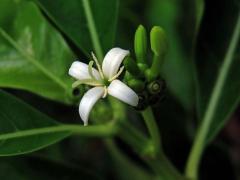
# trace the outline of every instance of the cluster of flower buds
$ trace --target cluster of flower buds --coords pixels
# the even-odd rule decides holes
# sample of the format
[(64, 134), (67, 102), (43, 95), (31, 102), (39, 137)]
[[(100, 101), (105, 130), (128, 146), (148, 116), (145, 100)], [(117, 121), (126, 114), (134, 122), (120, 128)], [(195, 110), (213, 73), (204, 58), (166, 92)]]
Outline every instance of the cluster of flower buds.
[[(167, 49), (167, 43), (164, 31), (160, 27), (154, 26), (150, 33), (150, 42), (152, 53), (152, 62), (147, 62), (147, 34), (145, 28), (140, 25), (137, 30), (135, 36), (134, 45), (136, 60), (131, 57), (129, 51), (116, 47), (109, 50), (101, 62), (92, 52), (92, 59), (88, 64), (78, 61), (73, 62), (69, 70), (69, 74), (78, 81), (73, 82), (73, 88), (80, 87), (82, 88), (90, 86), (91, 88), (84, 93), (79, 105), (79, 114), (85, 125), (87, 125), (90, 113), (93, 107), (99, 99), (104, 98), (108, 95), (112, 96), (129, 105), (136, 107), (136, 109), (143, 110), (148, 106), (156, 103), (162, 98), (165, 87), (165, 82), (159, 78), (161, 68)], [(124, 77), (124, 82), (121, 81), (121, 75), (125, 68), (126, 71)], [(96, 67), (93, 67), (94, 63)]]
[(141, 25), (137, 29), (135, 34), (134, 47), (136, 60), (129, 56), (126, 57), (123, 62), (126, 72), (124, 77), (124, 81), (136, 92), (138, 93), (139, 97), (139, 101), (137, 109), (142, 110), (146, 108), (147, 106), (152, 105), (160, 101), (164, 96), (166, 88), (166, 84), (164, 80), (160, 78), (160, 74), (162, 65), (167, 52), (168, 46), (166, 35), (163, 29), (159, 26), (155, 26), (151, 29), (150, 36), (150, 44), (152, 61), (149, 61), (148, 50), (148, 41), (146, 29)]

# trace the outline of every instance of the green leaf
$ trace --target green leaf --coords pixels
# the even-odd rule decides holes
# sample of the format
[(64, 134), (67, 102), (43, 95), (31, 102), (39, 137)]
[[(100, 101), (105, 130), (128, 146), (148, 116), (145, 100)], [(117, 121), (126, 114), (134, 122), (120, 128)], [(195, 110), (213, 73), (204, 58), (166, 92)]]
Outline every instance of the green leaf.
[(205, 3), (204, 5), (204, 0), (195, 0), (195, 6), (196, 16), (195, 14), (196, 18), (195, 16), (196, 20), (196, 32), (198, 32), (199, 27), (202, 20), (204, 9)]
[(240, 63), (240, 59), (237, 53), (240, 49), (239, 37), (240, 27), (240, 6), (235, 0), (229, 0), (231, 1), (219, 3), (217, 7), (213, 6), (213, 3), (206, 4), (206, 12), (204, 16), (198, 40), (196, 59), (197, 76), (198, 84), (198, 115), (200, 120), (208, 119), (210, 126), (207, 139), (212, 140), (230, 117), (232, 113), (238, 104), (240, 99), (240, 84), (239, 79), (240, 73), (239, 69)]
[(198, 40), (196, 63), (198, 86), (197, 92), (198, 98), (198, 116), (201, 121), (201, 123), (199, 127), (187, 162), (186, 171), (187, 178), (196, 179), (202, 155), (206, 146), (216, 135), (230, 117), (230, 116), (238, 104), (240, 99), (240, 84), (239, 80), (240, 72), (239, 70), (240, 62), (239, 56), (237, 56), (237, 52), (239, 52), (240, 46), (239, 37), (240, 39), (240, 4), (233, 0), (227, 1), (219, 1), (217, 5), (210, 1), (206, 4), (206, 9), (202, 23)]
[(45, 180), (52, 180), (56, 179), (60, 180), (73, 179), (77, 179), (82, 178), (80, 179), (98, 180), (103, 179), (98, 176), (95, 171), (87, 169), (83, 164), (78, 166), (74, 164), (60, 160), (56, 160), (51, 157), (43, 156), (37, 156), (33, 153), (32, 156), (16, 157), (5, 157), (0, 159), (0, 166), (1, 170), (0, 175), (0, 179), (7, 180), (5, 179), (12, 180), (24, 180), (29, 179), (40, 180), (44, 179)]
[(60, 124), (54, 121), (48, 117), (41, 113), (35, 110), (26, 104), (17, 99), (10, 95), (0, 90), (0, 100), (1, 98), (0, 107), (1, 111), (0, 112), (0, 156), (7, 156), (28, 153), (40, 149), (56, 142), (66, 137), (70, 134), (70, 130), (54, 131), (54, 129), (61, 127)]
[[(116, 26), (118, 10), (118, 0), (108, 0), (107, 2), (104, 0), (73, 0), (69, 1), (61, 0), (56, 1), (42, 0), (35, 0), (37, 3), (44, 11), (55, 23), (87, 56), (91, 51), (101, 51), (100, 45), (105, 53), (114, 45)], [(101, 60), (103, 54), (102, 52), (95, 52)], [(94, 37), (98, 35), (98, 38)], [(96, 43), (94, 42), (99, 41)]]
[(86, 127), (81, 125), (69, 124), (61, 124), (56, 122), (50, 118), (43, 114), (37, 111), (28, 105), (8, 94), (0, 90), (0, 110), (0, 156), (7, 156), (14, 155), (23, 154), (35, 151), (50, 145), (74, 133), (82, 136), (95, 137), (109, 137), (116, 133), (118, 129), (117, 128), (113, 121), (100, 125), (93, 125)]
[(0, 5), (0, 11), (4, 10), (7, 13), (4, 15), (0, 15), (0, 86), (27, 90), (47, 98), (66, 103), (71, 103), (72, 101), (71, 85), (72, 81), (68, 75), (68, 69), (73, 59), (73, 56), (67, 45), (59, 33), (47, 23), (34, 3), (23, 1), (3, 0)]

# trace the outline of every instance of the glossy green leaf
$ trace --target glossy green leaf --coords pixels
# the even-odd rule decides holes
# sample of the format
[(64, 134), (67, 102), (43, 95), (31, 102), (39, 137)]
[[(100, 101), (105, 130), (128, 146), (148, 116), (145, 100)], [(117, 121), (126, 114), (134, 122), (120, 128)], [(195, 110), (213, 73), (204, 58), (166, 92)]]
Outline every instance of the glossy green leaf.
[(68, 136), (73, 133), (83, 136), (87, 136), (90, 137), (94, 136), (101, 137), (107, 137), (111, 136), (117, 132), (117, 129), (114, 123), (111, 122), (107, 124), (93, 125), (86, 127), (82, 125), (70, 124), (61, 124), (54, 121), (50, 118), (43, 114), (37, 111), (28, 105), (8, 94), (0, 90), (0, 152), (0, 156), (8, 156), (29, 153), (45, 147), (50, 145)]
[(47, 98), (66, 103), (71, 103), (72, 97), (71, 79), (68, 75), (68, 69), (73, 60), (73, 56), (67, 45), (59, 33), (47, 23), (37, 7), (34, 3), (24, 1), (2, 0), (0, 6), (0, 11), (4, 10), (6, 15), (0, 15), (0, 86), (27, 90)]
[[(69, 1), (61, 0), (56, 1), (42, 0), (35, 0), (37, 3), (44, 11), (55, 23), (87, 56), (91, 51), (98, 51), (93, 42), (96, 40), (95, 35), (98, 34), (99, 41), (99, 45), (102, 47), (104, 52), (107, 52), (113, 45), (115, 38), (116, 24), (117, 20), (118, 6), (118, 0), (107, 0), (109, 1), (101, 0), (83, 0), (73, 0)], [(103, 53), (101, 53), (95, 52), (102, 57)], [(93, 18), (89, 17), (89, 12), (91, 14)], [(92, 29), (94, 25), (96, 33)]]
[(47, 146), (56, 142), (64, 138), (70, 134), (70, 130), (55, 131), (53, 130), (57, 128), (62, 126), (43, 114), (35, 110), (26, 104), (17, 99), (10, 95), (2, 91), (0, 91), (0, 144), (0, 156), (8, 156), (13, 155), (22, 154), (34, 151)]
[[(239, 69), (240, 63), (240, 59), (238, 54), (240, 49), (239, 36), (238, 34), (234, 34), (234, 31), (240, 32), (240, 28), (238, 24), (240, 20), (240, 6), (235, 0), (231, 0), (226, 2), (221, 1), (216, 7), (212, 2), (206, 3), (206, 12), (204, 16), (198, 41), (196, 60), (198, 87), (198, 115), (200, 120), (206, 119), (208, 116), (210, 126), (208, 136), (208, 140), (212, 140), (215, 136), (224, 125), (226, 121), (230, 116), (238, 104), (240, 99), (240, 83), (239, 79), (240, 73)], [(211, 116), (210, 117), (208, 111), (212, 111)], [(221, 82), (222, 86), (216, 85)]]

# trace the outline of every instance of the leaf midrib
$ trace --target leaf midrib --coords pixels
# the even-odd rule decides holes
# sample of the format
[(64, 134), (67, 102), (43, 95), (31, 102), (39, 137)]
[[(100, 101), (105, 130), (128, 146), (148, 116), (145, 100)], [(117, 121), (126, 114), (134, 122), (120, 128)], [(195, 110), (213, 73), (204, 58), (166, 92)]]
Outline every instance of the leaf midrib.
[(89, 30), (91, 39), (98, 58), (101, 62), (102, 61), (103, 55), (102, 49), (99, 39), (97, 31), (95, 22), (93, 17), (91, 8), (89, 0), (84, 0), (82, 1), (83, 3), (83, 7), (85, 14)]
[[(89, 29), (90, 36), (94, 50), (96, 53), (100, 61), (102, 61), (103, 55), (103, 51), (100, 43), (99, 38), (97, 31), (96, 24), (93, 17), (92, 13), (92, 9), (88, 1), (89, 0), (83, 0), (83, 9), (86, 17), (86, 21)], [(65, 34), (69, 34), (68, 33), (56, 19), (51, 13), (49, 13), (47, 9), (43, 6), (41, 2), (37, 1), (38, 6), (51, 18), (58, 27), (61, 27), (61, 29)], [(89, 52), (88, 52), (80, 45), (76, 39), (71, 36), (71, 33), (69, 36), (72, 41), (78, 46), (80, 47), (82, 52), (88, 57), (89, 56)]]
[(206, 139), (211, 125), (221, 96), (222, 90), (225, 84), (228, 74), (230, 68), (234, 58), (234, 53), (236, 50), (237, 45), (239, 40), (240, 32), (240, 12), (239, 12), (234, 30), (233, 35), (230, 41), (230, 43), (222, 64), (221, 68), (217, 77), (210, 99), (203, 117), (202, 124), (201, 124), (198, 132), (195, 139), (194, 138), (194, 143), (190, 153), (190, 155), (187, 163), (186, 172), (187, 177), (195, 179), (197, 176), (197, 172), (199, 164), (200, 158), (206, 145), (205, 144)]
[(110, 124), (102, 125), (96, 125), (85, 127), (85, 126), (69, 124), (65, 124), (53, 126), (46, 127), (40, 128), (29, 129), (25, 130), (17, 131), (10, 133), (0, 134), (0, 141), (2, 140), (6, 140), (18, 138), (31, 136), (44, 134), (48, 134), (65, 132), (69, 132), (69, 136), (72, 133), (77, 133), (78, 135), (97, 136), (107, 136), (113, 134), (115, 134), (114, 133), (116, 129), (114, 128), (112, 123), (108, 123)]
[(61, 79), (57, 77), (42, 65), (39, 61), (35, 59), (27, 53), (16, 43), (14, 39), (12, 39), (1, 27), (0, 30), (0, 34), (20, 53), (32, 64), (44, 74), (48, 77), (60, 87), (66, 91), (68, 93), (70, 93), (69, 88)]

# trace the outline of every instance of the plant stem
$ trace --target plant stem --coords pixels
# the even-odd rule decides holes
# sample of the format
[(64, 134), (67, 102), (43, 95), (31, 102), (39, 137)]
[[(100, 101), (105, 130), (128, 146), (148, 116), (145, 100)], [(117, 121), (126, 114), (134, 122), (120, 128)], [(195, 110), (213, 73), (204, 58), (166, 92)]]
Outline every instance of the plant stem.
[(115, 161), (116, 167), (117, 168), (121, 170), (119, 173), (121, 174), (120, 177), (124, 177), (120, 179), (157, 179), (155, 175), (151, 174), (150, 173), (150, 172), (145, 169), (140, 165), (136, 162), (135, 162), (127, 156), (124, 152), (120, 150), (112, 139), (105, 139), (104, 141), (109, 151), (109, 152)]
[(214, 86), (206, 111), (203, 117), (203, 119), (196, 136), (188, 159), (186, 168), (186, 172), (185, 172), (187, 177), (193, 179), (197, 179), (198, 169), (201, 157), (205, 146), (205, 142), (215, 113), (220, 99), (222, 89), (224, 86), (228, 73), (228, 72), (233, 61), (233, 58), (239, 38), (240, 30), (240, 13), (239, 15), (230, 44), (225, 57), (223, 63), (219, 72), (219, 75)]
[(180, 174), (177, 170), (167, 158), (162, 151), (161, 153), (159, 153), (156, 159), (151, 159), (145, 160), (147, 163), (153, 170), (157, 175), (159, 175), (161, 180), (186, 180), (186, 178)]
[[(128, 123), (127, 127), (122, 126), (123, 129), (121, 130), (119, 134), (122, 139), (123, 139), (133, 147), (141, 151), (141, 152), (145, 151), (146, 147), (146, 145), (149, 145), (148, 140), (138, 131), (130, 125)], [(89, 29), (91, 36), (93, 45), (97, 55), (100, 60), (102, 60), (103, 56), (103, 55), (97, 32), (92, 14), (89, 2), (88, 0), (83, 0), (83, 4), (85, 12), (88, 22)], [(147, 125), (151, 136), (152, 136), (156, 151), (160, 150), (160, 136), (152, 111), (150, 107), (148, 107), (145, 111), (141, 112)], [(158, 165), (156, 165), (160, 168), (156, 168), (157, 174), (160, 172), (167, 173), (165, 172), (169, 173), (168, 178), (169, 176), (169, 180), (173, 180), (172, 177), (175, 177), (175, 173), (172, 173), (173, 167), (171, 169), (168, 162), (166, 168), (167, 169), (162, 168), (161, 161), (160, 161)], [(177, 179), (180, 180), (181, 175), (176, 175)], [(158, 172), (159, 169), (162, 169), (161, 171)], [(166, 159), (160, 158), (165, 161)], [(154, 164), (155, 163), (151, 163), (149, 160), (150, 164)], [(123, 122), (124, 125), (124, 121), (120, 121)]]
[(93, 46), (98, 58), (98, 60), (102, 62), (103, 56), (103, 54), (101, 46), (97, 32), (97, 31), (94, 20), (91, 9), (90, 4), (90, 0), (83, 0), (82, 3), (83, 1), (83, 6), (85, 14), (87, 19), (89, 30), (91, 37), (91, 41), (92, 39)]
[(147, 107), (144, 111), (141, 112), (142, 115), (146, 124), (152, 139), (154, 147), (154, 151), (155, 155), (154, 158), (147, 159), (145, 160), (149, 165), (154, 170), (156, 174), (160, 175), (164, 180), (174, 180), (172, 179), (180, 180), (184, 179), (182, 175), (180, 174), (166, 157), (162, 149), (161, 144), (160, 133), (151, 107)]
[(111, 136), (116, 133), (117, 129), (113, 127), (115, 127), (113, 123), (105, 125), (98, 125), (86, 127), (78, 125), (68, 124), (59, 125), (47, 127), (31, 129), (27, 130), (17, 131), (17, 132), (1, 134), (0, 136), (0, 140), (15, 139), (13, 138), (25, 137), (35, 135), (45, 134), (50, 133), (65, 132), (74, 133), (79, 135), (92, 136)]
[(152, 63), (150, 70), (151, 74), (150, 72), (150, 77), (148, 77), (148, 81), (152, 81), (158, 77), (160, 73), (160, 69), (162, 66), (165, 56), (166, 56), (165, 53), (164, 54), (156, 55), (154, 53)]
[(160, 135), (157, 123), (156, 124), (155, 118), (152, 111), (151, 107), (147, 107), (146, 109), (141, 112), (141, 113), (146, 124), (149, 132), (152, 139), (155, 150), (155, 153), (159, 152), (161, 146), (160, 143), (161, 145)]
[(129, 123), (126, 121), (122, 121), (120, 125), (119, 123), (119, 127), (120, 129), (118, 134), (120, 138), (124, 140), (126, 143), (132, 147), (133, 147), (134, 151), (138, 153), (140, 156), (144, 156), (150, 154), (148, 153), (152, 154), (152, 149), (151, 145), (152, 145), (151, 141), (147, 138), (139, 131)]
[(144, 134), (134, 127), (127, 121), (123, 121), (121, 124), (124, 131), (125, 133), (125, 130), (128, 130), (132, 135), (134, 137), (140, 141), (147, 142), (148, 140), (147, 136), (146, 138)]
[(181, 180), (185, 179), (182, 176), (165, 156), (162, 150), (161, 150), (156, 154), (155, 150), (153, 146), (152, 141), (149, 141), (143, 134), (133, 127), (132, 126), (132, 125), (128, 123), (129, 124), (122, 124), (122, 128), (120, 130), (118, 135), (119, 135), (122, 140), (123, 140), (134, 149), (134, 150), (152, 169), (155, 173), (155, 174), (159, 176), (160, 179), (169, 180)]

